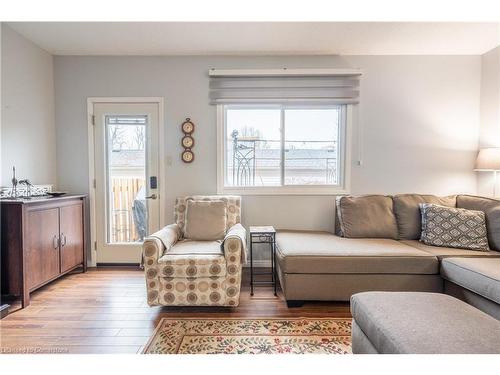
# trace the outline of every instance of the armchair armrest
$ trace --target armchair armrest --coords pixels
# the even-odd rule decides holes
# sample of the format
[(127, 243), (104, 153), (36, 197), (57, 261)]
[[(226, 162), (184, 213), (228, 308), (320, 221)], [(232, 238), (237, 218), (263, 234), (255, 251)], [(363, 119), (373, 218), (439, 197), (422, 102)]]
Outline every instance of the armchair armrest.
[(232, 263), (245, 264), (247, 259), (246, 238), (246, 231), (244, 227), (239, 223), (237, 223), (228, 230), (226, 235), (222, 243), (222, 247), (227, 263)]
[(155, 264), (161, 256), (166, 252), (170, 250), (180, 238), (180, 227), (176, 224), (171, 224), (145, 238), (143, 246), (143, 256), (145, 259), (145, 265), (151, 265), (151, 259)]
[(153, 306), (160, 304), (159, 300), (160, 292), (160, 284), (157, 276), (160, 274), (160, 268), (158, 261), (163, 254), (171, 249), (180, 238), (180, 229), (177, 224), (173, 224), (167, 226), (144, 239), (143, 248), (142, 260), (141, 264), (143, 265), (145, 271), (147, 291), (148, 291), (147, 297), (148, 305)]

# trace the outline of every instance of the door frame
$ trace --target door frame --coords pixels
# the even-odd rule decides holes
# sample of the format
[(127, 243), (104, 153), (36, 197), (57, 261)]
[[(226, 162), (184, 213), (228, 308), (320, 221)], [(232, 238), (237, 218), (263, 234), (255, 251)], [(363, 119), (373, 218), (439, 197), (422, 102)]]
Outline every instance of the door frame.
[(97, 262), (97, 237), (95, 182), (96, 177), (95, 170), (95, 145), (94, 138), (95, 134), (94, 117), (94, 105), (98, 103), (123, 104), (148, 103), (158, 104), (158, 132), (160, 143), (158, 146), (158, 179), (160, 203), (160, 227), (166, 226), (166, 213), (165, 204), (161, 204), (161, 199), (164, 199), (166, 195), (165, 170), (165, 161), (166, 149), (164, 114), (164, 97), (87, 97), (87, 123), (88, 145), (88, 165), (89, 179), (88, 183), (90, 212), (89, 211), (90, 227), (90, 260), (87, 260), (88, 266), (95, 267)]

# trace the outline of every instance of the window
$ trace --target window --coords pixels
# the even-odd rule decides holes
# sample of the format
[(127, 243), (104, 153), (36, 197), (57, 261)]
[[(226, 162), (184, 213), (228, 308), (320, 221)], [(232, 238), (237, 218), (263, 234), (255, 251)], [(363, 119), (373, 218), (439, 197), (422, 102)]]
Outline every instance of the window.
[(329, 194), (346, 192), (346, 131), (349, 105), (310, 105), (306, 106), (286, 105), (219, 105), (219, 135), (223, 141), (219, 156), (219, 192), (227, 192), (259, 194), (281, 194), (296, 193), (313, 194), (320, 193)]

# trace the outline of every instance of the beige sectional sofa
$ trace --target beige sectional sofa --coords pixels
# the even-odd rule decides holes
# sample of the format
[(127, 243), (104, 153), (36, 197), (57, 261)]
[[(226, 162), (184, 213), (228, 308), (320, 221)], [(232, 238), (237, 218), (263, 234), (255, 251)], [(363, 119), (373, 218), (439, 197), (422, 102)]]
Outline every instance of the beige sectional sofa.
[[(500, 300), (491, 299), (488, 295), (481, 295), (466, 283), (461, 285), (447, 273), (445, 260), (458, 258), (489, 259), (500, 258), (500, 201), (487, 198), (464, 195), (448, 197), (439, 197), (428, 195), (406, 194), (385, 197), (380, 205), (374, 204), (366, 208), (376, 220), (354, 223), (343, 223), (344, 229), (336, 216), (335, 234), (327, 232), (279, 231), (277, 235), (277, 262), (278, 274), (285, 297), (290, 307), (301, 305), (304, 300), (321, 300), (348, 301), (353, 294), (366, 291), (397, 291), (442, 292), (453, 289), (456, 295), (465, 299), (464, 294), (471, 294), (474, 298), (469, 297), (467, 302), (475, 304), (480, 308), (486, 305), (490, 314), (500, 309)], [(419, 242), (421, 227), (419, 203), (434, 203), (442, 205), (485, 211), (490, 251), (477, 251), (443, 247), (429, 246)], [(500, 280), (500, 262), (498, 272), (494, 263), (489, 267), (475, 266), (480, 270), (487, 270), (479, 283), (487, 284), (484, 288), (489, 289), (498, 287), (494, 280)], [(381, 227), (371, 232), (378, 236), (387, 238), (363, 238), (363, 231), (359, 228)], [(351, 235), (361, 238), (341, 238), (342, 229), (351, 231)], [(360, 209), (354, 204), (345, 209)]]

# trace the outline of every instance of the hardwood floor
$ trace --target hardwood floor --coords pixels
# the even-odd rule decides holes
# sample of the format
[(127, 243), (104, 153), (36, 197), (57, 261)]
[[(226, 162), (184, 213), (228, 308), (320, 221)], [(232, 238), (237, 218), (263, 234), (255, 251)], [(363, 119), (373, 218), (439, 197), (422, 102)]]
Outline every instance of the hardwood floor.
[[(270, 287), (258, 287), (251, 298), (249, 292), (248, 271), (244, 274), (240, 306), (234, 309), (226, 308), (188, 307), (149, 307), (146, 302), (143, 272), (134, 268), (109, 267), (89, 270), (86, 274), (78, 273), (70, 274), (40, 289), (32, 294), (30, 306), (25, 309), (15, 311), (0, 321), (0, 353), (138, 353), (146, 343), (160, 319), (164, 317), (298, 317), (302, 316), (321, 317), (350, 317), (349, 303), (306, 303), (303, 307), (288, 309), (281, 293), (275, 298)], [(11, 306), (11, 311), (21, 306)]]

